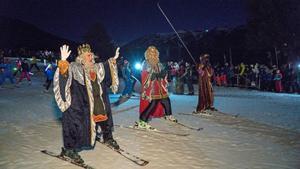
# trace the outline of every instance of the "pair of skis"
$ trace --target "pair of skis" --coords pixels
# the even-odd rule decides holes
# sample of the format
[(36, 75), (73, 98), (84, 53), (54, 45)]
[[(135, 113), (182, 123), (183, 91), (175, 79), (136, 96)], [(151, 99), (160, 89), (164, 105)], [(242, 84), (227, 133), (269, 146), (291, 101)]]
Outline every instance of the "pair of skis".
[(201, 117), (214, 117), (217, 115), (212, 112), (216, 112), (223, 115), (230, 116), (234, 118), (238, 118), (240, 115), (241, 114), (236, 114), (234, 115), (228, 114), (218, 111), (207, 112), (201, 113), (196, 113), (195, 111), (191, 113), (179, 113), (179, 115), (184, 115), (195, 116), (200, 118)]
[[(140, 166), (144, 166), (148, 164), (150, 162), (139, 157), (128, 152), (121, 148), (117, 149), (115, 149), (112, 147), (102, 142), (98, 141), (99, 142), (104, 145), (111, 149), (130, 161)], [(52, 157), (58, 158), (59, 159), (65, 161), (82, 168), (87, 169), (95, 169), (95, 168), (85, 163), (79, 163), (72, 159), (68, 157), (63, 156), (59, 154), (55, 153), (51, 151), (46, 150), (42, 150), (41, 152)]]
[(174, 123), (185, 128), (196, 131), (200, 131), (204, 129), (202, 128), (195, 128), (187, 125), (177, 121), (175, 122), (171, 122)]
[[(138, 127), (136, 123), (134, 126), (130, 126), (116, 125), (114, 126), (121, 128), (125, 128), (129, 129), (142, 131), (147, 132), (153, 132), (163, 134), (179, 136), (187, 136), (191, 134), (185, 133), (178, 133), (166, 131), (156, 129), (154, 130), (150, 130), (139, 128)], [(190, 130), (199, 131), (203, 130), (203, 128), (197, 128), (189, 126), (185, 124), (181, 123), (177, 121), (176, 122), (170, 121), (172, 123), (188, 129)]]
[(129, 129), (134, 130), (146, 132), (152, 132), (162, 134), (172, 135), (179, 136), (187, 136), (190, 134), (184, 133), (177, 133), (171, 132), (160, 130), (154, 129), (156, 130), (150, 130), (139, 128), (138, 127), (134, 125), (135, 126), (127, 126), (119, 125), (115, 125), (116, 127)]

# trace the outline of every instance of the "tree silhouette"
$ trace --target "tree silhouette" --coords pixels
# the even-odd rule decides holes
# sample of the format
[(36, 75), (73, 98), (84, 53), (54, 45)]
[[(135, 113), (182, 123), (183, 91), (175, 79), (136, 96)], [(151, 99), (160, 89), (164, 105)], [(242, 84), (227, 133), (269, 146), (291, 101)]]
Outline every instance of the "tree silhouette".
[(248, 0), (249, 19), (248, 20), (247, 46), (249, 50), (258, 51), (262, 53), (266, 53), (268, 51), (273, 51), (273, 55), (275, 54), (274, 49), (277, 49), (281, 51), (286, 51), (289, 45), (293, 45), (296, 39), (294, 38), (297, 31), (299, 32), (299, 16), (296, 14), (299, 14), (299, 1), (295, 0)]
[(111, 39), (103, 25), (100, 23), (95, 23), (88, 29), (87, 33), (83, 36), (85, 43), (91, 44), (92, 50), (96, 55), (100, 57), (100, 60), (105, 60), (114, 55), (114, 44), (113, 44)]

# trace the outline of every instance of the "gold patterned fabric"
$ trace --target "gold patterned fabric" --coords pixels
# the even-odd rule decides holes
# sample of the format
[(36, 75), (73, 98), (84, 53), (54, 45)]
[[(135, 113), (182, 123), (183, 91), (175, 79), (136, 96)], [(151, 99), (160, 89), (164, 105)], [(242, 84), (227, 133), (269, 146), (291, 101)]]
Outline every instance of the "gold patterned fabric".
[(111, 58), (108, 61), (110, 69), (112, 83), (110, 87), (113, 93), (116, 93), (118, 90), (119, 83), (118, 72), (117, 65), (115, 59)]

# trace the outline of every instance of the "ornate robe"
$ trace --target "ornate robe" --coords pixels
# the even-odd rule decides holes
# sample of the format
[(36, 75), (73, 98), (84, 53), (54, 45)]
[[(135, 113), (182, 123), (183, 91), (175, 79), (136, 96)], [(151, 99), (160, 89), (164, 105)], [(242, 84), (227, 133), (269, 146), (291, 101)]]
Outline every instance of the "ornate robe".
[[(111, 129), (113, 128), (113, 123), (107, 87), (110, 87), (114, 93), (116, 92), (119, 84), (117, 67), (112, 58), (107, 61), (108, 62), (95, 64), (96, 79), (95, 83), (89, 80), (89, 73), (84, 71), (83, 65), (76, 62), (60, 64), (55, 73), (53, 82), (54, 88), (55, 98), (58, 106), (63, 113), (62, 120), (64, 148), (76, 149), (91, 148), (94, 146), (96, 136), (94, 106), (97, 104), (102, 104), (101, 106), (105, 111), (101, 113), (105, 118), (102, 120), (108, 120), (108, 124)], [(96, 100), (101, 101), (101, 103), (93, 102)], [(95, 95), (94, 90), (100, 92)], [(95, 96), (100, 96), (100, 98), (95, 98)], [(63, 63), (67, 61), (59, 61)], [(95, 85), (98, 85), (96, 90)], [(65, 71), (65, 73), (61, 72)]]
[(213, 71), (212, 67), (203, 65), (204, 64), (200, 64), (198, 69), (199, 77), (199, 89), (198, 100), (197, 111), (202, 111), (208, 108), (213, 107), (214, 98), (212, 85), (211, 81), (213, 73)]
[[(158, 64), (159, 72), (155, 72), (151, 67), (150, 65), (145, 62), (144, 61), (141, 76), (141, 81), (142, 85), (141, 90), (140, 107), (139, 112), (142, 113), (148, 106), (151, 101), (152, 100), (157, 99), (161, 99), (169, 97), (167, 88), (168, 82), (166, 78), (165, 80), (165, 77), (167, 73), (163, 68), (162, 64), (160, 63)], [(159, 103), (151, 115), (151, 117), (163, 117), (164, 115), (164, 110), (163, 106)]]

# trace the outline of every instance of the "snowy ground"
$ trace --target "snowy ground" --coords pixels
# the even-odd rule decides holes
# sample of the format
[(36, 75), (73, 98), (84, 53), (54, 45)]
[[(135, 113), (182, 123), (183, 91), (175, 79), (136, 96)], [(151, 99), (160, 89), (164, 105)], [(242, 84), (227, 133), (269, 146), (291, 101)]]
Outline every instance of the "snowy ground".
[[(215, 104), (217, 109), (227, 114), (216, 113), (212, 116), (201, 116), (183, 115), (193, 111), (197, 103), (197, 96), (171, 95), (172, 106), (174, 114), (182, 123), (196, 127), (204, 127), (203, 132), (192, 131), (160, 119), (154, 119), (151, 123), (159, 129), (172, 132), (183, 133), (189, 133), (189, 136), (184, 137), (128, 130), (124, 128), (115, 128), (114, 135), (120, 146), (132, 153), (151, 162), (146, 166), (140, 167), (132, 163), (121, 156), (100, 144), (96, 145), (94, 150), (80, 152), (86, 162), (96, 168), (117, 169), (153, 168), (158, 169), (168, 168), (177, 169), (188, 168), (186, 169), (201, 168), (213, 169), (217, 168), (228, 169), (257, 169), (261, 168), (280, 169), (295, 169), (300, 168), (300, 96), (296, 95), (269, 93), (233, 88), (216, 88)], [(41, 149), (49, 149), (59, 153), (62, 142), (60, 122), (56, 119), (61, 115), (55, 104), (52, 93), (42, 93), (42, 86), (43, 78), (34, 76), (32, 85), (28, 85), (25, 80), (20, 88), (8, 89), (0, 89), (0, 169), (24, 169), (41, 168), (66, 169), (79, 168), (71, 164), (52, 158), (40, 153)], [(132, 98), (127, 102), (113, 109), (115, 124), (132, 125), (138, 118), (138, 98)], [(119, 95), (111, 95), (111, 100), (116, 100)], [(229, 114), (238, 115), (237, 118)]]

